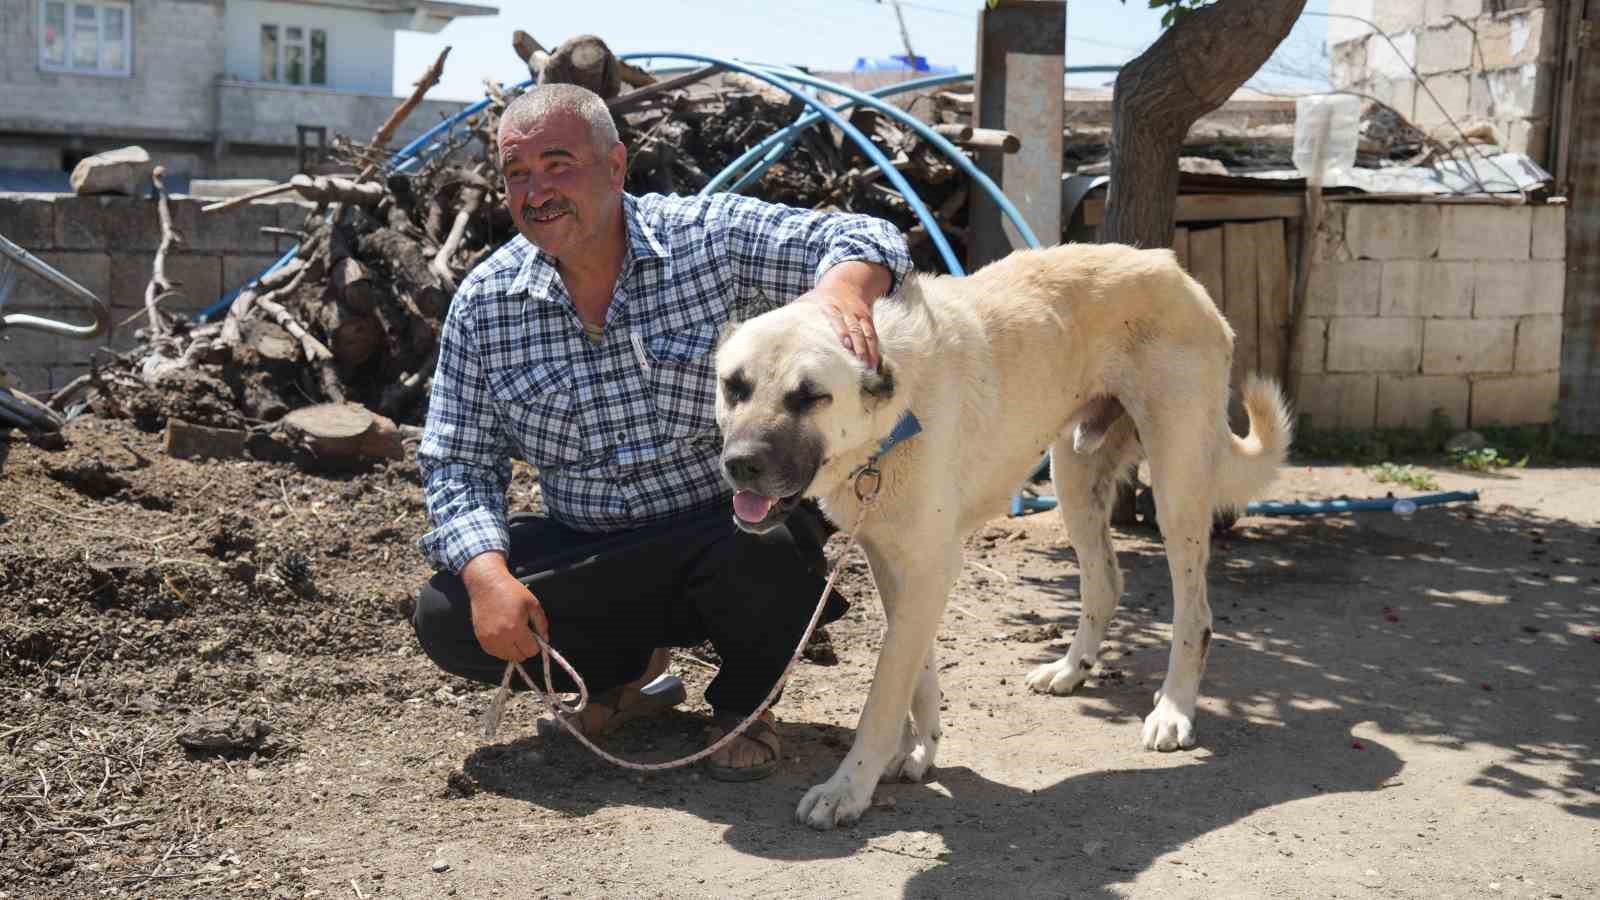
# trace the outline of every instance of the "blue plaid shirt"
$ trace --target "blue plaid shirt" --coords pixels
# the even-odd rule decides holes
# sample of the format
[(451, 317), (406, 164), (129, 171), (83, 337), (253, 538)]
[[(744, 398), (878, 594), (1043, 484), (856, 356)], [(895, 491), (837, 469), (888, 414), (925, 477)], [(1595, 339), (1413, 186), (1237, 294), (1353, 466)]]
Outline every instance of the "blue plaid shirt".
[(891, 223), (867, 216), (808, 212), (726, 193), (704, 198), (651, 195), (623, 198), (629, 248), (598, 345), (588, 337), (552, 259), (518, 235), (470, 273), (454, 297), (445, 321), (425, 431), (418, 453), (432, 529), (418, 543), (435, 567), (457, 573), (473, 556), (507, 548), (506, 501), (513, 452), (538, 469), (547, 513), (562, 524), (582, 531), (615, 531), (655, 522), (729, 496), (719, 467), (720, 440), (714, 420), (714, 348), (723, 323), (751, 317), (809, 291), (822, 272), (843, 261), (863, 260), (888, 266), (896, 290), (912, 266), (903, 236)]

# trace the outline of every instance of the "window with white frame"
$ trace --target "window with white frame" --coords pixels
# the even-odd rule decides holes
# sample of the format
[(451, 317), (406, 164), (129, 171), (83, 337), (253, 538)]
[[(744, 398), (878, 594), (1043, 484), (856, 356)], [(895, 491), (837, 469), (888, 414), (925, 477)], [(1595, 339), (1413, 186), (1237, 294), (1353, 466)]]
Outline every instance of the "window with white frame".
[(262, 24), (260, 34), (260, 81), (292, 84), (327, 85), (327, 35), (323, 29), (312, 29), (294, 25)]
[(117, 76), (131, 75), (131, 21), (130, 4), (124, 0), (40, 0), (40, 65), (48, 71)]

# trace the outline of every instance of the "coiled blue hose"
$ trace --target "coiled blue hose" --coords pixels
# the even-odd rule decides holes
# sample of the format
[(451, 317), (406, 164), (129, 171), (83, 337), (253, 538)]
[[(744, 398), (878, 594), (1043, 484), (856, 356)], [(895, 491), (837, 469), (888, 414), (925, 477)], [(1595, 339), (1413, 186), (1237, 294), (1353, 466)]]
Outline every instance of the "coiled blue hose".
[(856, 143), (860, 150), (878, 167), (901, 194), (925, 229), (951, 274), (960, 275), (965, 272), (935, 219), (905, 178), (867, 137), (827, 105), (786, 82), (786, 77), (795, 77), (795, 73), (778, 74), (735, 61), (703, 54), (682, 53), (625, 54), (624, 59), (648, 58), (685, 60), (720, 65), (729, 70), (759, 79), (787, 93), (804, 103)]
[[(783, 157), (805, 131), (820, 121), (822, 116), (808, 112), (789, 125), (771, 135), (742, 154), (711, 179), (701, 193), (714, 193), (725, 188), (732, 192), (738, 192), (760, 177), (769, 167)], [(971, 72), (935, 76), (898, 83), (870, 92), (873, 97), (884, 97), (899, 93), (971, 80)], [(835, 110), (841, 112), (856, 104), (852, 101), (833, 106)], [(760, 157), (760, 164), (745, 170)], [(739, 180), (731, 186), (726, 185), (737, 176)]]
[(909, 128), (944, 154), (995, 201), (1002, 212), (1012, 223), (1029, 247), (1037, 249), (1041, 244), (1020, 213), (989, 176), (976, 167), (966, 155), (950, 141), (910, 114), (878, 98), (802, 74), (787, 76), (791, 79), (849, 97), (854, 101), (884, 113)]

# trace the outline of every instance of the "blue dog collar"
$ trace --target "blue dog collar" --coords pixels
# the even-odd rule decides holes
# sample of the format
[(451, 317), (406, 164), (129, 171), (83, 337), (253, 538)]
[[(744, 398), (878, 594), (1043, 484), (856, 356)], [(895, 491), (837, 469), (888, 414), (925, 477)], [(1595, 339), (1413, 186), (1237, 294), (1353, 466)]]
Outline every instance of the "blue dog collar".
[(909, 410), (904, 413), (890, 433), (880, 443), (878, 448), (871, 458), (870, 466), (895, 446), (921, 432), (922, 427), (917, 417)]
[(877, 465), (880, 459), (894, 447), (921, 432), (922, 428), (920, 422), (914, 414), (907, 410), (901, 417), (888, 436), (881, 440), (877, 449), (862, 466), (858, 467), (851, 475), (856, 496), (860, 502), (870, 505), (876, 498), (881, 485), (881, 474)]

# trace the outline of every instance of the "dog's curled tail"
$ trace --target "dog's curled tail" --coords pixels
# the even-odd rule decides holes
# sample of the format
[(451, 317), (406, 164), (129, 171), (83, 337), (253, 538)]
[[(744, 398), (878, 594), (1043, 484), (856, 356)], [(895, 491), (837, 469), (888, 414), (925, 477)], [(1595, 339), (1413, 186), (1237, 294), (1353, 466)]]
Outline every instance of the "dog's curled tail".
[(1291, 411), (1277, 384), (1272, 380), (1258, 374), (1253, 374), (1246, 379), (1240, 395), (1249, 419), (1249, 434), (1242, 438), (1229, 432), (1230, 445), (1222, 460), (1216, 503), (1219, 508), (1243, 510), (1250, 501), (1259, 497), (1276, 476), (1278, 468), (1284, 464), (1292, 437)]

